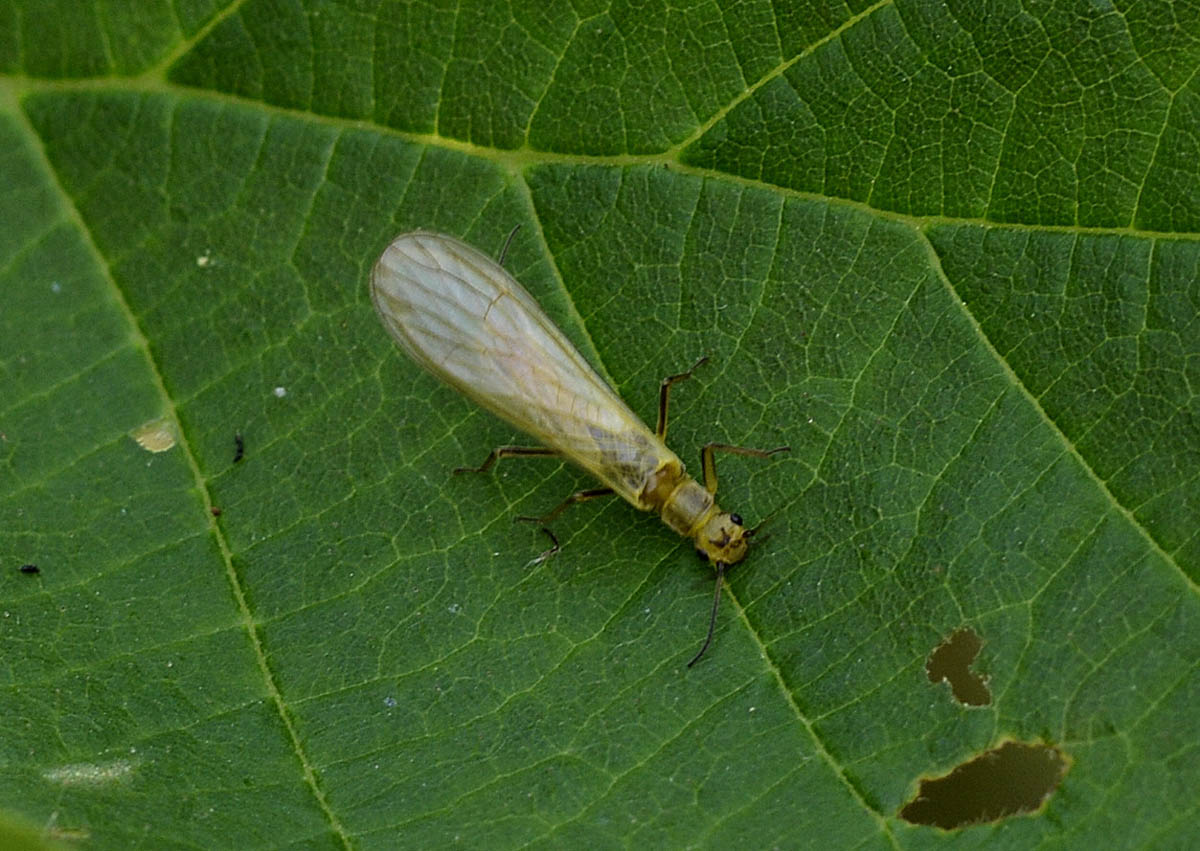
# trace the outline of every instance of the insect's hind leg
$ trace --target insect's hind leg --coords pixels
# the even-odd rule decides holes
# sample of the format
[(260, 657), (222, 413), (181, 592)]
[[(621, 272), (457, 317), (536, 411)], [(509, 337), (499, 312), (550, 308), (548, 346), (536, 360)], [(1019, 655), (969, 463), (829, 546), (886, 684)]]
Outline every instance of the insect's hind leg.
[(714, 442), (706, 444), (702, 450), (702, 465), (705, 488), (711, 494), (715, 494), (717, 490), (717, 478), (714, 455), (715, 450), (751, 457), (762, 458), (768, 458), (778, 453), (791, 450), (789, 446), (783, 446), (768, 450), (755, 449)]
[(690, 377), (696, 369), (708, 361), (708, 356), (703, 356), (690, 367), (687, 371), (669, 376), (663, 379), (660, 385), (660, 394), (658, 418), (656, 428), (656, 434), (659, 439), (665, 441), (668, 422), (668, 408), (670, 389), (673, 384)]
[(529, 447), (513, 445), (503, 445), (492, 450), (483, 463), (478, 467), (456, 467), (452, 472), (456, 474), (468, 472), (481, 473), (488, 471), (499, 459), (513, 457), (549, 457), (558, 455), (557, 451), (544, 447)]

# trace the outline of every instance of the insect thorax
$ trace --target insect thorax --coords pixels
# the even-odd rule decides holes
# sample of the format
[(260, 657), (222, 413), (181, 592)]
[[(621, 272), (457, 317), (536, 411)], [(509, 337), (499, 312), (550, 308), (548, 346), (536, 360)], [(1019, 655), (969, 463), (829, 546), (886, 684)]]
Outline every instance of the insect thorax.
[(686, 474), (679, 463), (673, 461), (664, 465), (648, 478), (641, 495), (644, 502), (648, 508), (659, 512), (664, 523), (682, 536), (694, 537), (698, 529), (713, 510), (714, 498), (697, 482)]

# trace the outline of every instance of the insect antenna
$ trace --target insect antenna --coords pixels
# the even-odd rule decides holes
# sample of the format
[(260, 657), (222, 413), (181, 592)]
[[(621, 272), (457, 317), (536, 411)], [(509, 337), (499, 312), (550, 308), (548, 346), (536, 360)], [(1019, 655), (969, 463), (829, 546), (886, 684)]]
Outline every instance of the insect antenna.
[(753, 536), (759, 534), (760, 531), (780, 513), (780, 510), (776, 510), (765, 517), (752, 529), (746, 532), (746, 536)]
[(762, 534), (758, 539), (759, 543), (767, 540), (772, 536), (768, 533), (762, 533), (763, 527), (775, 519), (782, 510), (781, 508), (769, 514), (764, 518), (754, 527), (744, 532), (744, 538), (753, 538)]
[[(742, 538), (749, 539), (754, 538), (759, 535), (766, 520), (764, 520), (751, 529), (745, 531)], [(767, 540), (771, 537), (769, 532), (761, 535), (758, 539), (760, 543)]]
[(716, 587), (707, 635), (705, 640), (699, 652), (686, 664), (690, 669), (705, 653), (712, 641), (715, 627), (715, 621), (721, 596), (721, 592), (726, 564), (722, 562), (716, 562), (717, 573), (716, 582)]

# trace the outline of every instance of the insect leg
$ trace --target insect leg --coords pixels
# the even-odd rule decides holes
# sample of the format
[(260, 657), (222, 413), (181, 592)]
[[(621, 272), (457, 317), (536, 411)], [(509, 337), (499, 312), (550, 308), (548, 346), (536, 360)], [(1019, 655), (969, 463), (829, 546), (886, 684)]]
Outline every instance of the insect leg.
[(676, 382), (689, 378), (696, 369), (708, 361), (708, 356), (703, 356), (686, 371), (666, 377), (662, 381), (660, 385), (659, 411), (656, 429), (656, 434), (660, 440), (665, 440), (668, 421), (667, 417), (670, 388)]
[(510, 457), (542, 457), (557, 456), (558, 454), (555, 450), (543, 447), (527, 447), (511, 445), (503, 445), (493, 450), (479, 467), (459, 467), (452, 470), (455, 474), (467, 472), (481, 473), (487, 471), (500, 459)]
[[(509, 248), (521, 225), (517, 224), (510, 232), (500, 252), (496, 261), (498, 265), (503, 266), (503, 264)], [(555, 550), (557, 550), (557, 542), (555, 545)]]
[(517, 516), (515, 521), (530, 522), (539, 524), (544, 528), (571, 505), (615, 493), (612, 488), (603, 487), (578, 491), (567, 498), (546, 515), (540, 517), (526, 516)]
[(791, 447), (783, 446), (768, 450), (755, 449), (714, 442), (706, 444), (702, 450), (702, 465), (705, 488), (711, 494), (715, 494), (717, 490), (717, 477), (714, 456), (714, 452), (718, 450), (751, 457), (768, 458), (777, 453), (789, 451)]
[(561, 503), (549, 513), (541, 517), (519, 516), (513, 520), (539, 524), (540, 528), (552, 541), (552, 548), (542, 553), (530, 563), (539, 563), (559, 552), (560, 546), (557, 538), (547, 525), (570, 505), (614, 493), (611, 488), (605, 487), (579, 491), (573, 494)]
[(527, 566), (540, 563), (550, 557), (554, 555), (561, 549), (557, 538), (551, 530), (547, 526), (542, 526), (540, 530), (550, 538), (552, 545), (550, 549), (544, 551), (528, 563)]

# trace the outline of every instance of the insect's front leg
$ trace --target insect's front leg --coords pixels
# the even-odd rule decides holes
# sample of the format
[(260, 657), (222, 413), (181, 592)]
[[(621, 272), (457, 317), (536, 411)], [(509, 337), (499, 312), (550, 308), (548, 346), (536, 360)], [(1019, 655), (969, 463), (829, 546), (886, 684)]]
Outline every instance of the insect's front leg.
[(657, 437), (665, 442), (668, 422), (668, 409), (670, 389), (674, 383), (689, 378), (696, 369), (708, 361), (708, 356), (703, 356), (690, 367), (687, 371), (666, 377), (662, 381), (660, 385), (660, 392), (659, 409), (656, 430)]
[(702, 450), (702, 465), (705, 488), (711, 494), (715, 494), (717, 490), (717, 476), (715, 467), (714, 452), (718, 450), (740, 455), (759, 458), (768, 458), (778, 453), (791, 450), (789, 446), (778, 447), (770, 450), (755, 449), (714, 442), (705, 445)]

